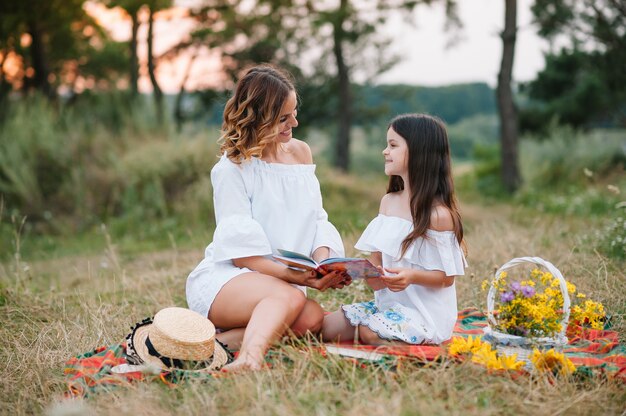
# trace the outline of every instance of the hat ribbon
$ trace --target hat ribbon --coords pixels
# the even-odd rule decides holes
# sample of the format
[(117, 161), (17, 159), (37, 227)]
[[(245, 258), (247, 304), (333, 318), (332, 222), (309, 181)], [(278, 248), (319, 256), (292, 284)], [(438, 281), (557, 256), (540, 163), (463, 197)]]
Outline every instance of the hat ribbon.
[(161, 355), (156, 349), (151, 342), (149, 336), (145, 339), (145, 344), (148, 349), (149, 354), (157, 358), (167, 367), (172, 367), (180, 369), (185, 369), (185, 363), (187, 363), (186, 367), (190, 367), (195, 368), (199, 364), (203, 364), (203, 366), (207, 366), (211, 364), (212, 356), (207, 360), (196, 361), (190, 360), (185, 360), (185, 361)]

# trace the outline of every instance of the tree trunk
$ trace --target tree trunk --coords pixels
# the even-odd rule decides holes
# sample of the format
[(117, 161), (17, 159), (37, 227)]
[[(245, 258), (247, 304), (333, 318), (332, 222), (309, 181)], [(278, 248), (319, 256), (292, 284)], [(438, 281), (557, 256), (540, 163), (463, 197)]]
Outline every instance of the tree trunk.
[(153, 95), (157, 112), (157, 118), (159, 123), (163, 123), (163, 94), (158, 84), (155, 74), (155, 65), (153, 53), (153, 44), (154, 38), (153, 34), (154, 16), (154, 11), (153, 7), (149, 7), (149, 24), (147, 41), (148, 45), (148, 69), (149, 75), (153, 89)]
[(518, 165), (518, 116), (511, 87), (516, 37), (516, 22), (517, 0), (505, 0), (505, 28), (501, 35), (503, 42), (503, 50), (497, 88), (497, 99), (500, 122), (501, 162), (501, 174), (505, 188), (510, 192), (517, 190), (521, 182)]
[(338, 121), (338, 132), (336, 144), (336, 151), (335, 166), (346, 173), (349, 168), (349, 162), (350, 134), (352, 113), (351, 108), (352, 104), (352, 100), (350, 88), (349, 69), (344, 60), (342, 43), (346, 36), (342, 25), (346, 17), (348, 4), (348, 0), (341, 0), (340, 4), (340, 8), (333, 24), (333, 50), (337, 65), (339, 94)]
[(130, 50), (130, 65), (129, 69), (130, 73), (130, 82), (131, 94), (134, 99), (138, 96), (138, 88), (139, 68), (137, 52), (137, 35), (139, 27), (138, 10), (132, 10), (128, 12), (130, 12), (132, 23), (131, 33)]
[(34, 71), (33, 85), (46, 96), (52, 98), (54, 94), (48, 79), (49, 75), (49, 71), (43, 35), (36, 20), (30, 19), (28, 22), (28, 27), (31, 38), (30, 52)]
[(199, 53), (199, 49), (196, 49), (193, 53), (189, 61), (182, 81), (180, 87), (179, 92), (176, 98), (174, 112), (174, 117), (176, 124), (177, 131), (180, 132), (182, 129), (182, 125), (184, 121), (184, 116), (182, 110), (182, 103), (185, 92), (185, 85), (190, 75), (191, 69)]

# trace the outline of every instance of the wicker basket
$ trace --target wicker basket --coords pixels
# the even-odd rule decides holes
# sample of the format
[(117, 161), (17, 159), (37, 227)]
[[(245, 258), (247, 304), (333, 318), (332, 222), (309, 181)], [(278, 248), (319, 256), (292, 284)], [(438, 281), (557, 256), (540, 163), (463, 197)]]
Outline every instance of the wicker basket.
[[(515, 258), (506, 263), (495, 272), (495, 277), (491, 284), (487, 299), (487, 311), (489, 324), (484, 329), (485, 334), (484, 339), (492, 344), (500, 354), (510, 355), (517, 354), (517, 359), (525, 362), (528, 369), (531, 369), (530, 358), (533, 348), (536, 348), (541, 350), (550, 349), (562, 350), (563, 346), (568, 342), (566, 334), (570, 312), (570, 302), (566, 282), (561, 273), (553, 264), (539, 257), (522, 257), (520, 258)], [(494, 330), (497, 326), (497, 320), (493, 313), (496, 293), (495, 283), (500, 280), (502, 272), (526, 263), (541, 266), (551, 273), (559, 281), (563, 299), (563, 313), (560, 332), (555, 337), (526, 337), (513, 335)]]

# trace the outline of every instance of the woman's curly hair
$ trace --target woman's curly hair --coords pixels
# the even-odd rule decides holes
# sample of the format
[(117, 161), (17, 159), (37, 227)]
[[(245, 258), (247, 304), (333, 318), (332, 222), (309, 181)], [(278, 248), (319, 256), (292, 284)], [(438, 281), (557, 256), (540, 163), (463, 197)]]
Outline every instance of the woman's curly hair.
[(270, 143), (274, 141), (277, 135), (281, 109), (290, 92), (296, 91), (290, 75), (275, 67), (268, 65), (260, 65), (249, 69), (237, 84), (234, 94), (227, 102), (224, 111), (222, 133), (219, 141), (221, 154), (225, 152), (228, 158), (234, 162), (239, 163), (254, 157), (261, 157), (264, 148)]

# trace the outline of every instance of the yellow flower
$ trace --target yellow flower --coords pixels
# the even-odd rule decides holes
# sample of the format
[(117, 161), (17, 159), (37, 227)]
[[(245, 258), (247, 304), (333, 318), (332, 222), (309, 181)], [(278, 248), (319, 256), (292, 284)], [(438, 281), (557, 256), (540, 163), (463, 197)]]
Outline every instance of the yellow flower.
[(478, 337), (474, 338), (470, 336), (466, 338), (459, 337), (453, 338), (452, 342), (448, 345), (448, 352), (450, 355), (457, 356), (465, 354), (473, 353), (487, 348), (491, 350), (491, 346), (488, 342), (484, 342)]
[(474, 353), (472, 356), (471, 361), (478, 364), (485, 366), (488, 370), (498, 370), (503, 368), (496, 354), (496, 350), (492, 350), (489, 346), (489, 348), (482, 348)]
[(517, 353), (510, 356), (507, 356), (503, 354), (499, 358), (501, 368), (507, 370), (519, 370), (523, 368), (525, 362), (517, 360)]
[(541, 373), (549, 372), (553, 374), (559, 374), (565, 376), (573, 373), (576, 369), (574, 365), (563, 353), (559, 353), (552, 349), (543, 352), (537, 349), (534, 349), (530, 358), (535, 368)]

